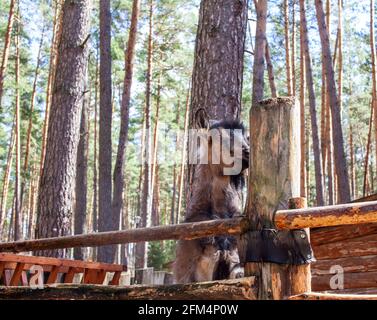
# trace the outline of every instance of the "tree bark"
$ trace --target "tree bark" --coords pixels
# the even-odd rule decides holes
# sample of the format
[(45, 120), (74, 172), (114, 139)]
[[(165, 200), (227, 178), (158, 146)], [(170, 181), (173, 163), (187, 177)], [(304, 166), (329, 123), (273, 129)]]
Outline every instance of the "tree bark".
[(267, 68), (269, 80), (271, 95), (273, 98), (277, 97), (277, 91), (276, 87), (275, 80), (273, 65), (271, 59), (269, 45), (267, 41), (266, 40), (266, 44), (265, 55)]
[(283, 4), (284, 16), (284, 29), (285, 41), (286, 63), (286, 71), (287, 89), (288, 95), (291, 96), (293, 92), (292, 87), (292, 80), (291, 59), (291, 54), (290, 41), (289, 20), (289, 5), (288, 0), (284, 0)]
[(4, 80), (8, 62), (10, 49), (11, 40), (11, 36), (14, 20), (14, 16), (15, 0), (10, 0), (10, 2), (8, 20), (5, 36), (3, 53), (1, 62), (0, 75), (0, 108), (1, 110), (3, 92), (4, 84)]
[(300, 127), (301, 151), (300, 176), (300, 197), (307, 197), (307, 184), (306, 163), (307, 159), (306, 154), (306, 143), (307, 145), (306, 136), (306, 129), (305, 106), (305, 98), (306, 83), (305, 78), (306, 80), (305, 63), (305, 56), (303, 40), (303, 26), (300, 22), (300, 122), (301, 120)]
[[(100, 1), (100, 103), (99, 148), (99, 205), (98, 230), (101, 231), (119, 230), (119, 219), (116, 219), (112, 214), (111, 200), (112, 202), (112, 150), (112, 114), (113, 110), (112, 103), (112, 81), (111, 74), (112, 70), (111, 47), (111, 17), (110, 0)], [(115, 245), (98, 248), (98, 261), (102, 262), (113, 263), (115, 258), (116, 249)]]
[(236, 279), (197, 283), (185, 284), (179, 284), (159, 286), (135, 286), (127, 287), (92, 285), (76, 285), (72, 284), (64, 285), (63, 284), (48, 286), (43, 290), (34, 290), (26, 287), (0, 287), (0, 299), (25, 300), (68, 300), (68, 299), (81, 300), (169, 300), (173, 299), (178, 300), (256, 300), (257, 290), (256, 281), (254, 277), (248, 278)]
[(15, 61), (15, 136), (16, 140), (15, 144), (16, 152), (15, 175), (15, 179), (14, 196), (15, 200), (14, 213), (14, 239), (15, 241), (19, 240), (22, 236), (22, 228), (21, 205), (21, 165), (20, 167), (21, 159), (21, 128), (20, 124), (21, 120), (20, 115), (20, 42), (20, 25), (19, 6), (17, 12), (18, 18), (15, 39), (16, 52)]
[[(206, 128), (209, 119), (214, 120), (239, 119), (241, 110), (241, 100), (244, 48), (247, 20), (247, 1), (243, 0), (238, 1), (228, 0), (202, 0), (200, 6), (193, 73), (192, 79), (190, 128)], [(265, 42), (263, 43), (262, 58), (264, 62)]]
[(123, 85), (123, 89), (121, 111), (121, 120), (117, 156), (113, 176), (114, 187), (112, 205), (112, 213), (113, 217), (120, 217), (123, 199), (125, 161), (128, 139), (129, 116), (129, 112), (131, 97), (131, 92), (133, 77), (133, 69), (138, 26), (138, 22), (140, 11), (140, 0), (134, 0), (133, 3), (131, 17), (131, 23), (128, 40), (127, 48), (125, 54), (125, 75)]
[(263, 99), (264, 89), (264, 71), (265, 67), (264, 62), (265, 50), (267, 39), (266, 39), (267, 5), (267, 0), (258, 0), (258, 2), (255, 1), (256, 12), (257, 14), (257, 18), (256, 35), (254, 55), (253, 76), (252, 102), (252, 106), (256, 104)]
[(329, 99), (332, 117), (333, 140), (334, 150), (334, 158), (336, 165), (335, 167), (337, 179), (338, 201), (340, 203), (346, 203), (350, 201), (350, 193), (348, 173), (345, 154), (343, 133), (341, 123), (340, 107), (335, 82), (334, 69), (332, 63), (329, 36), (326, 25), (325, 16), (323, 9), (323, 0), (315, 0), (316, 13), (321, 41), (323, 60), (325, 64), (327, 85), (329, 92)]
[(25, 150), (25, 156), (24, 160), (23, 169), (25, 171), (27, 171), (29, 166), (30, 146), (31, 142), (31, 136), (33, 125), (33, 116), (37, 91), (38, 78), (40, 71), (41, 58), (44, 40), (45, 32), (45, 25), (44, 25), (42, 30), (42, 34), (40, 40), (37, 58), (37, 63), (34, 74), (34, 78), (32, 91), (30, 103), (30, 114), (27, 133), (27, 140)]
[[(89, 30), (90, 14), (90, 0), (79, 0), (75, 2), (65, 1), (62, 14), (62, 33), (59, 48), (59, 57), (56, 70), (56, 77), (54, 83), (54, 92), (52, 98), (52, 107), (50, 113), (45, 162), (40, 180), (38, 206), (38, 213), (36, 231), (36, 238), (57, 237), (66, 235), (70, 233), (73, 207), (72, 199), (76, 168), (75, 165), (79, 138), (80, 122), (84, 85), (84, 79), (86, 72), (89, 48), (87, 43)], [(42, 255), (61, 257), (65, 257), (65, 249), (42, 252), (38, 253)]]
[(293, 0), (292, 5), (292, 32), (291, 59), (292, 79), (292, 95), (296, 97), (296, 0)]
[(56, 72), (56, 68), (58, 57), (58, 45), (61, 41), (62, 29), (62, 0), (58, 0), (55, 4), (55, 9), (54, 18), (52, 39), (50, 51), (50, 61), (47, 87), (46, 94), (46, 100), (45, 115), (43, 127), (42, 140), (41, 152), (40, 167), (40, 175), (41, 177), (44, 164), (46, 151), (47, 138), (49, 123), (50, 107)]
[(356, 180), (355, 161), (355, 155), (353, 141), (353, 130), (352, 125), (350, 125), (349, 131), (349, 135), (350, 155), (350, 167), (351, 187), (351, 193), (353, 201), (355, 199), (356, 199), (357, 194), (356, 193)]
[(5, 169), (2, 187), (2, 191), (0, 211), (0, 239), (2, 239), (2, 234), (3, 236), (5, 235), (4, 224), (6, 217), (6, 208), (8, 197), (8, 193), (9, 187), (10, 177), (12, 166), (13, 156), (15, 144), (15, 129), (14, 120), (13, 122), (13, 126), (11, 132), (10, 142), (8, 147), (8, 151), (6, 167)]
[(323, 195), (323, 180), (321, 160), (320, 144), (319, 141), (317, 120), (316, 103), (315, 93), (314, 89), (313, 76), (309, 46), (308, 32), (307, 27), (305, 5), (305, 0), (300, 0), (300, 14), (301, 22), (303, 29), (302, 35), (303, 37), (303, 47), (305, 58), (305, 66), (307, 87), (309, 95), (310, 115), (311, 119), (312, 135), (313, 144), (314, 162), (315, 169), (316, 191), (316, 195), (317, 205), (321, 206), (324, 204)]
[(342, 50), (343, 42), (343, 32), (342, 19), (343, 21), (342, 12), (343, 0), (338, 0), (338, 32), (337, 30), (338, 38), (338, 85), (339, 103), (340, 113), (342, 110), (342, 103), (343, 83), (343, 54)]
[[(374, 0), (370, 0), (370, 44), (371, 52), (372, 74), (372, 103), (374, 110), (374, 127), (375, 141), (376, 147), (377, 145), (377, 85), (376, 64), (376, 54), (375, 41), (374, 20), (375, 22), (374, 16), (375, 12), (374, 5), (375, 7), (375, 2)], [(377, 147), (375, 148), (376, 156), (376, 160), (377, 158)], [(377, 160), (376, 163), (377, 165)]]
[[(178, 181), (178, 173), (177, 175), (178, 170), (177, 163), (174, 163), (173, 168), (173, 192), (171, 204), (170, 220), (170, 224), (174, 224), (175, 222), (175, 218), (176, 200)], [(178, 101), (176, 118), (176, 122), (177, 128), (180, 128), (180, 119), (181, 105), (179, 99)], [(178, 139), (180, 138), (177, 134), (176, 138), (175, 145), (176, 150), (179, 150), (178, 143)]]
[(368, 182), (369, 162), (369, 158), (371, 146), (371, 142), (372, 128), (373, 123), (374, 107), (372, 103), (371, 104), (371, 108), (369, 124), (369, 128), (367, 140), (365, 155), (364, 166), (363, 186), (363, 197), (364, 197), (369, 193)]
[(184, 188), (184, 183), (186, 155), (187, 151), (187, 146), (188, 138), (187, 140), (189, 123), (190, 111), (190, 90), (188, 90), (186, 99), (185, 114), (184, 124), (183, 141), (181, 152), (181, 159), (179, 175), (179, 179), (178, 200), (176, 216), (176, 220), (175, 218), (176, 223), (179, 223), (179, 218), (181, 213), (182, 207), (182, 203)]
[[(152, 159), (152, 143), (151, 120), (151, 97), (152, 75), (153, 41), (153, 13), (154, 7), (153, 0), (149, 0), (149, 28), (147, 56), (147, 60), (146, 91), (145, 118), (145, 153), (144, 162), (141, 164), (144, 166), (143, 173), (144, 177), (140, 211), (141, 217), (141, 222), (140, 226), (143, 227), (149, 226), (151, 222), (151, 212), (152, 196), (151, 191), (152, 169), (151, 165)], [(136, 258), (135, 262), (136, 268), (146, 268), (148, 257), (148, 251), (145, 243), (141, 243), (136, 245)]]
[[(88, 175), (88, 156), (89, 134), (89, 125), (88, 118), (90, 99), (87, 92), (84, 97), (82, 108), (80, 130), (80, 137), (78, 147), (76, 165), (75, 199), (74, 222), (74, 233), (75, 235), (84, 233), (84, 231), (87, 213), (87, 197), (88, 185), (87, 181)], [(83, 251), (80, 249), (74, 249), (74, 260), (83, 260), (84, 258)], [(88, 85), (86, 85), (85, 93), (87, 91)]]

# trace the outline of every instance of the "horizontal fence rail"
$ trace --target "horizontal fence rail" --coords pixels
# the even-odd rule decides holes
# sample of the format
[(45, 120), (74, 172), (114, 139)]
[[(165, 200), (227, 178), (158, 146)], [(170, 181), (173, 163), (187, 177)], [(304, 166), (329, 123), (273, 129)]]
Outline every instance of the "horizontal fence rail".
[(247, 219), (240, 217), (229, 219), (223, 219), (180, 224), (176, 225), (160, 226), (120, 231), (107, 232), (52, 238), (19, 241), (4, 243), (0, 243), (0, 252), (22, 252), (42, 250), (47, 250), (78, 247), (93, 247), (105, 245), (129, 243), (149, 241), (174, 240), (189, 240), (211, 236), (220, 235), (238, 235), (243, 233), (249, 228)]
[(369, 202), (365, 202), (346, 204), (301, 209), (285, 210), (277, 211), (274, 218), (274, 223), (278, 229), (297, 229), (310, 228), (325, 227), (341, 225), (359, 224), (377, 222), (377, 201), (373, 201)]
[[(238, 235), (244, 233), (249, 229), (249, 221), (244, 217), (237, 217), (230, 219), (225, 219), (187, 223), (175, 225), (161, 226), (128, 230), (97, 233), (53, 238), (0, 243), (0, 252), (24, 252), (42, 250), (48, 250), (78, 247), (93, 247), (105, 245), (142, 242), (147, 241), (176, 240), (180, 239), (185, 240), (189, 240), (211, 236), (222, 235)], [(377, 222), (377, 201), (370, 202), (356, 203), (300, 209), (282, 210), (278, 210), (275, 214), (274, 221), (276, 228), (280, 230), (289, 229), (298, 229), (322, 227), (342, 225), (359, 224)]]

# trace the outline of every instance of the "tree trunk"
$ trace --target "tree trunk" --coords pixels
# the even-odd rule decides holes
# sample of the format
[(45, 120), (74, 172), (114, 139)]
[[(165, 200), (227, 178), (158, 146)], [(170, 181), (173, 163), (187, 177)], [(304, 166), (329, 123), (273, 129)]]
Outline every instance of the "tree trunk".
[(159, 172), (159, 165), (156, 165), (156, 170), (155, 174), (156, 174), (154, 185), (155, 183), (155, 185), (153, 193), (152, 214), (152, 218), (151, 225), (154, 226), (159, 226), (160, 224), (160, 191)]
[(53, 29), (52, 39), (50, 51), (50, 61), (47, 87), (46, 94), (46, 103), (44, 123), (43, 127), (42, 140), (41, 152), (40, 167), (40, 175), (41, 177), (44, 164), (46, 151), (47, 137), (49, 124), (50, 106), (52, 98), (52, 90), (53, 90), (56, 72), (56, 68), (58, 57), (58, 44), (60, 43), (62, 34), (62, 17), (63, 19), (61, 4), (62, 0), (58, 0), (55, 5), (55, 9)]
[(113, 217), (120, 217), (121, 210), (123, 203), (124, 176), (126, 151), (128, 140), (129, 114), (133, 76), (133, 70), (137, 32), (138, 21), (140, 12), (140, 0), (134, 0), (133, 3), (131, 18), (131, 23), (127, 47), (125, 54), (125, 79), (124, 77), (121, 111), (121, 123), (119, 137), (117, 156), (113, 176), (114, 188), (112, 204), (112, 213)]
[[(152, 174), (151, 166), (152, 156), (152, 151), (151, 112), (151, 97), (152, 75), (153, 42), (153, 8), (154, 10), (153, 0), (149, 0), (149, 29), (147, 57), (148, 63), (146, 81), (146, 94), (145, 117), (145, 153), (144, 162), (141, 164), (144, 166), (143, 173), (144, 176), (141, 203), (141, 208), (140, 212), (141, 216), (141, 221), (140, 226), (145, 227), (150, 225), (152, 196), (151, 192), (152, 188), (151, 186)], [(148, 259), (148, 255), (146, 243), (139, 243), (136, 247), (136, 268), (146, 268)]]
[[(25, 155), (24, 159), (23, 168), (24, 174), (31, 170), (29, 170), (29, 162), (31, 145), (31, 141), (33, 125), (33, 118), (35, 102), (37, 92), (37, 88), (38, 78), (40, 72), (41, 58), (43, 47), (45, 32), (45, 25), (43, 25), (41, 38), (39, 44), (37, 59), (37, 64), (35, 70), (32, 90), (30, 104), (30, 108), (29, 112), (30, 112), (29, 120), (27, 132), (27, 138), (25, 150)], [(23, 181), (21, 187), (21, 209), (23, 201), (25, 189), (25, 181)], [(30, 213), (30, 207), (29, 209), (29, 215)], [(31, 190), (28, 191), (31, 192)], [(30, 232), (29, 235), (30, 238)]]
[[(157, 161), (157, 154), (159, 138), (158, 136), (159, 132), (159, 123), (160, 111), (161, 89), (161, 75), (160, 73), (157, 85), (157, 86), (156, 109), (154, 121), (154, 125), (153, 140), (151, 147), (152, 148), (152, 152), (151, 157), (152, 157), (151, 170), (151, 197), (154, 197), (154, 190), (156, 177), (157, 167), (155, 166), (158, 166)], [(153, 206), (153, 200), (152, 202), (151, 200), (151, 205)], [(152, 209), (151, 207), (151, 211), (152, 213)]]
[[(243, 0), (238, 1), (228, 0), (201, 0), (195, 52), (195, 58), (193, 72), (190, 128), (204, 128), (209, 119), (213, 120), (236, 119), (240, 118), (241, 106), (242, 78), (243, 70), (244, 44), (246, 35), (247, 15), (247, 1)], [(265, 41), (264, 40), (261, 57), (264, 62)]]
[(371, 108), (369, 124), (369, 128), (367, 140), (365, 155), (364, 169), (363, 188), (363, 197), (364, 197), (369, 193), (368, 182), (369, 161), (369, 157), (371, 146), (371, 142), (372, 128), (373, 122), (374, 108), (372, 102), (371, 104)]
[(307, 145), (306, 136), (306, 130), (305, 107), (305, 97), (306, 83), (305, 78), (306, 80), (305, 63), (305, 56), (303, 40), (303, 32), (304, 32), (302, 24), (300, 22), (300, 121), (301, 119), (300, 128), (301, 150), (300, 177), (300, 197), (307, 197), (307, 185), (306, 162), (308, 161), (306, 157), (306, 143)]
[[(325, 130), (324, 134), (325, 138), (325, 155), (323, 155), (327, 161), (326, 165), (328, 186), (327, 185), (328, 193), (328, 204), (331, 205), (335, 203), (334, 174), (333, 148), (331, 112), (329, 98), (329, 91), (327, 87), (326, 76), (325, 64), (322, 62), (324, 86), (325, 114)], [(329, 34), (330, 34), (331, 24), (331, 0), (326, 0), (326, 21)], [(337, 61), (336, 57), (338, 42), (338, 34), (337, 34), (334, 53), (333, 61), (334, 69)], [(326, 163), (323, 163), (324, 168)]]
[[(119, 230), (119, 220), (112, 216), (112, 175), (112, 139), (111, 135), (112, 125), (112, 81), (111, 74), (112, 70), (111, 49), (111, 17), (110, 0), (100, 1), (100, 103), (99, 148), (99, 206), (98, 229), (100, 231)], [(98, 248), (98, 261), (109, 263), (113, 263), (115, 258), (116, 246), (107, 246)]]
[[(98, 50), (97, 48), (96, 64), (95, 87), (94, 110), (94, 116), (93, 123), (94, 121), (93, 138), (93, 193), (92, 214), (92, 232), (98, 232), (98, 128), (98, 86), (99, 78), (98, 55)], [(97, 260), (97, 248), (92, 248), (92, 260), (95, 261)]]
[(351, 187), (351, 193), (353, 201), (355, 198), (356, 200), (356, 181), (355, 162), (355, 155), (353, 141), (353, 132), (352, 125), (350, 125), (349, 134), (350, 155), (350, 167)]
[(14, 14), (15, 0), (10, 0), (10, 5), (9, 9), (8, 22), (5, 35), (4, 46), (0, 69), (0, 111), (1, 109), (3, 92), (4, 84), (4, 80), (7, 67), (10, 49), (11, 40), (11, 36), (14, 20)]
[[(36, 238), (58, 237), (70, 234), (73, 205), (72, 200), (75, 177), (77, 149), (79, 139), (81, 110), (83, 101), (84, 81), (86, 72), (89, 48), (87, 43), (89, 30), (90, 14), (90, 0), (79, 0), (74, 2), (65, 1), (62, 14), (62, 33), (59, 48), (59, 57), (56, 70), (56, 77), (54, 83), (46, 149), (46, 155), (39, 187), (38, 212), (36, 231)], [(67, 250), (60, 249), (43, 252), (38, 254), (63, 258)]]
[(45, 30), (45, 26), (43, 26), (42, 33), (39, 45), (38, 53), (37, 58), (37, 63), (34, 74), (34, 78), (31, 97), (30, 104), (30, 114), (27, 133), (27, 140), (25, 150), (25, 156), (24, 160), (23, 169), (26, 172), (28, 169), (29, 164), (30, 148), (31, 140), (31, 136), (33, 125), (33, 117), (35, 102), (37, 91), (38, 78), (40, 71), (41, 58), (44, 40)]
[(296, 7), (295, 9), (296, 4), (296, 0), (293, 0), (292, 5), (292, 36), (291, 59), (292, 79), (292, 96), (296, 96), (296, 46)]
[(346, 203), (350, 201), (350, 193), (348, 173), (345, 154), (343, 133), (341, 123), (340, 107), (335, 82), (334, 69), (332, 63), (329, 36), (326, 25), (325, 16), (323, 9), (323, 4), (322, 0), (315, 0), (316, 13), (321, 41), (323, 60), (325, 64), (327, 85), (329, 92), (329, 99), (332, 117), (333, 140), (334, 150), (334, 159), (336, 164), (335, 168), (337, 177), (338, 203)]
[[(87, 92), (83, 101), (81, 118), (80, 131), (80, 137), (78, 146), (76, 168), (75, 198), (74, 225), (74, 235), (83, 234), (86, 220), (87, 210), (87, 194), (88, 186), (87, 182), (88, 174), (88, 156), (89, 134), (88, 112), (89, 112), (90, 99)], [(80, 248), (75, 248), (74, 253), (74, 260), (84, 260), (83, 250)], [(84, 91), (85, 93), (88, 87), (87, 83)]]
[[(370, 0), (370, 44), (371, 52), (372, 74), (372, 103), (374, 110), (374, 123), (375, 145), (377, 146), (377, 85), (376, 64), (376, 54), (375, 41), (374, 20), (375, 9), (374, 8), (375, 2), (374, 0)], [(377, 158), (377, 147), (375, 148), (376, 156), (376, 160)]]
[(317, 117), (315, 95), (311, 62), (311, 58), (309, 48), (309, 43), (307, 26), (305, 8), (305, 0), (300, 0), (300, 12), (301, 22), (303, 29), (302, 35), (303, 37), (303, 48), (305, 56), (305, 66), (307, 87), (309, 95), (310, 114), (311, 118), (312, 136), (313, 143), (314, 163), (315, 169), (316, 191), (316, 195), (317, 205), (321, 207), (324, 203), (323, 198), (323, 181), (321, 160), (321, 156), (319, 139), (318, 132)]
[(188, 139), (187, 141), (190, 113), (190, 90), (188, 90), (186, 99), (185, 114), (184, 124), (183, 141), (181, 153), (181, 161), (179, 175), (178, 201), (176, 215), (176, 220), (175, 218), (176, 223), (179, 223), (179, 217), (181, 213), (184, 185), (185, 165), (186, 161), (187, 145)]
[(12, 166), (13, 156), (15, 144), (15, 124), (13, 121), (13, 128), (12, 126), (10, 141), (8, 149), (7, 161), (2, 185), (2, 191), (0, 211), (0, 239), (2, 239), (2, 234), (5, 235), (4, 228), (4, 224), (6, 217), (6, 208), (8, 197), (8, 193), (9, 187), (10, 177)]
[(264, 89), (264, 71), (265, 67), (264, 62), (265, 50), (267, 39), (266, 39), (267, 5), (267, 0), (257, 0), (255, 4), (257, 16), (256, 35), (254, 55), (253, 76), (252, 102), (253, 106), (263, 99)]
[[(191, 94), (190, 127), (194, 129), (207, 128), (209, 120), (230, 120), (239, 119), (241, 114), (241, 101), (243, 78), (244, 54), (247, 25), (247, 0), (238, 1), (230, 0), (202, 0), (200, 6), (198, 27), (197, 32)], [(188, 168), (187, 193), (187, 199), (191, 198), (192, 192), (195, 187), (193, 181), (195, 173), (195, 166), (191, 164)], [(265, 35), (262, 40), (257, 43), (259, 46), (255, 56), (262, 65), (262, 79), (263, 77), (266, 40)], [(260, 91), (254, 84), (254, 90), (257, 94), (258, 100), (263, 94), (263, 78)], [(266, 0), (260, 0), (264, 3), (261, 7), (266, 7)], [(261, 78), (259, 71), (259, 79)]]
[(16, 51), (15, 64), (15, 130), (15, 135), (16, 141), (15, 145), (16, 151), (15, 178), (14, 197), (15, 197), (14, 216), (14, 240), (16, 241), (21, 239), (22, 235), (22, 228), (21, 205), (21, 168), (20, 164), (21, 152), (21, 140), (20, 121), (21, 123), (20, 114), (20, 42), (20, 25), (19, 6), (17, 13), (18, 17), (15, 40)]
[[(170, 220), (170, 224), (174, 224), (175, 222), (175, 216), (177, 188), (178, 184), (177, 163), (174, 163), (173, 168), (173, 192), (171, 204)], [(180, 117), (181, 105), (179, 99), (178, 102), (176, 118), (176, 122), (177, 128), (180, 128)], [(176, 150), (179, 150), (178, 143), (178, 139), (180, 138), (177, 134), (176, 138), (175, 145)]]
[(342, 12), (343, 0), (338, 0), (338, 32), (337, 30), (338, 38), (338, 85), (339, 103), (340, 113), (342, 110), (342, 103), (343, 81), (343, 54), (342, 50), (343, 38), (343, 34), (342, 36), (343, 30), (342, 21), (343, 17), (342, 16)]
[(292, 90), (292, 80), (291, 59), (290, 39), (289, 24), (289, 5), (288, 0), (284, 0), (283, 4), (284, 14), (284, 27), (285, 41), (286, 63), (286, 71), (287, 89), (288, 95), (291, 96), (293, 91)]
[(28, 238), (31, 239), (33, 238), (35, 227), (35, 208), (37, 196), (37, 190), (38, 185), (37, 184), (39, 179), (38, 178), (37, 173), (38, 173), (36, 165), (35, 164), (32, 172), (35, 177), (32, 181), (30, 191), (30, 198), (29, 213), (28, 234)]
[(267, 68), (269, 80), (271, 95), (273, 98), (277, 97), (277, 91), (275, 82), (275, 78), (274, 74), (273, 65), (271, 59), (269, 45), (267, 41), (266, 40), (266, 44), (265, 55)]

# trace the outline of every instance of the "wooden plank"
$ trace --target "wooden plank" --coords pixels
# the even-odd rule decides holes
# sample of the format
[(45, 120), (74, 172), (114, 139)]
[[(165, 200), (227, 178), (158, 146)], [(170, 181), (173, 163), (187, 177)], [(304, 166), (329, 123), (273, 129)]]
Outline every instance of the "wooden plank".
[(377, 241), (369, 241), (369, 242), (354, 240), (348, 240), (348, 241), (332, 243), (325, 245), (318, 246), (313, 248), (314, 252), (314, 256), (319, 260), (326, 259), (333, 259), (345, 257), (351, 257), (377, 255)]
[(109, 283), (109, 285), (119, 285), (120, 278), (121, 276), (121, 272), (117, 271), (118, 272), (115, 272), (112, 279)]
[(44, 289), (36, 290), (26, 287), (0, 287), (0, 300), (7, 299), (12, 299), (35, 300), (41, 299), (46, 300), (150, 300), (169, 300), (173, 299), (178, 300), (256, 300), (257, 292), (257, 287), (254, 276), (246, 278), (199, 283), (180, 284), (161, 286), (129, 286), (125, 287), (97, 285), (69, 285), (65, 284), (47, 285)]
[(375, 288), (355, 288), (339, 290), (329, 290), (325, 291), (325, 293), (344, 294), (377, 294), (377, 287), (373, 287)]
[(14, 271), (9, 285), (12, 286), (18, 286), (20, 282), (21, 278), (22, 270), (23, 272), (24, 264), (22, 263), (18, 263)]
[(105, 270), (101, 270), (99, 271), (98, 272), (96, 282), (96, 284), (103, 284), (105, 280), (107, 273), (107, 271)]
[(242, 217), (238, 217), (230, 219), (221, 219), (189, 223), (184, 223), (176, 225), (160, 226), (119, 231), (116, 231), (70, 236), (32, 240), (19, 241), (6, 243), (0, 243), (0, 252), (22, 252), (44, 250), (79, 247), (95, 247), (104, 245), (163, 240), (189, 240), (216, 235), (239, 235), (249, 228), (248, 220)]
[[(17, 264), (18, 263), (12, 262), (5, 262), (5, 266), (4, 269), (7, 270), (13, 270), (16, 268)], [(53, 266), (42, 265), (43, 269), (45, 272), (49, 272), (52, 270)], [(24, 270), (30, 270), (31, 267), (36, 265), (32, 264), (25, 264), (24, 266)], [(60, 267), (62, 268), (62, 272), (64, 272), (68, 271), (68, 268), (66, 267)]]
[(85, 269), (85, 271), (82, 279), (82, 283), (85, 284), (94, 284), (96, 283), (97, 275), (97, 270), (89, 269)]
[(333, 259), (318, 260), (311, 265), (311, 271), (312, 275), (321, 275), (330, 274), (330, 270), (332, 266), (338, 265), (342, 267), (346, 273), (359, 272), (370, 272), (377, 271), (377, 255), (370, 256), (348, 257)]
[(3, 276), (3, 273), (5, 269), (5, 263), (0, 261), (0, 282)]
[(331, 226), (361, 224), (377, 222), (377, 201), (372, 201), (370, 202), (356, 203), (336, 205), (303, 209), (289, 210), (278, 210), (275, 215), (275, 224), (278, 229), (292, 229), (313, 228)]
[(306, 293), (294, 296), (289, 297), (289, 300), (377, 300), (377, 295), (367, 295), (345, 294), (337, 294), (329, 293), (309, 292), (311, 293)]
[(4, 270), (4, 282), (5, 286), (10, 286), (11, 279), (13, 274), (13, 271), (9, 270)]
[(29, 284), (27, 276), (26, 271), (22, 271), (21, 276), (21, 285), (24, 286), (28, 286)]
[(352, 201), (352, 203), (362, 202), (373, 201), (377, 201), (377, 192), (376, 194), (372, 194), (358, 199)]
[(377, 233), (377, 223), (368, 223), (370, 224), (350, 225), (331, 227), (325, 227), (321, 228), (311, 229), (311, 242), (313, 246), (325, 244), (342, 241), (368, 235)]
[[(354, 273), (344, 273), (344, 289), (361, 288), (368, 288), (377, 287), (377, 272), (356, 272)], [(330, 281), (334, 274), (330, 274), (326, 275), (312, 275), (312, 289), (315, 291), (322, 291), (335, 289), (330, 287)]]
[(47, 280), (46, 284), (52, 284), (56, 283), (58, 274), (59, 272), (59, 266), (54, 266), (51, 271)]
[(69, 284), (73, 283), (73, 280), (76, 273), (76, 269), (74, 267), (70, 267), (67, 273), (65, 273), (64, 282), (64, 283)]
[(86, 268), (102, 270), (103, 269), (110, 271), (108, 272), (122, 271), (126, 271), (126, 266), (113, 264), (94, 262), (66, 259), (60, 259), (45, 257), (41, 257), (21, 255), (5, 253), (0, 253), (0, 261), (11, 262), (21, 262), (26, 264), (35, 265), (43, 265), (65, 267), (72, 267), (84, 269)]

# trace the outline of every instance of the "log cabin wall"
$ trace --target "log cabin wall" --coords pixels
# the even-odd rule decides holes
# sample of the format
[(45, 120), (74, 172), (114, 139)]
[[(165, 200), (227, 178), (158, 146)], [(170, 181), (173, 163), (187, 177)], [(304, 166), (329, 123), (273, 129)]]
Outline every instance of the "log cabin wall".
[[(377, 293), (377, 223), (372, 224), (354, 225), (312, 229), (311, 236), (311, 241), (314, 253), (317, 261), (312, 264), (311, 272), (312, 274), (312, 291), (330, 291), (336, 293), (344, 293), (367, 294)], [(341, 273), (343, 270), (343, 288), (333, 287), (338, 284), (342, 277)]]

